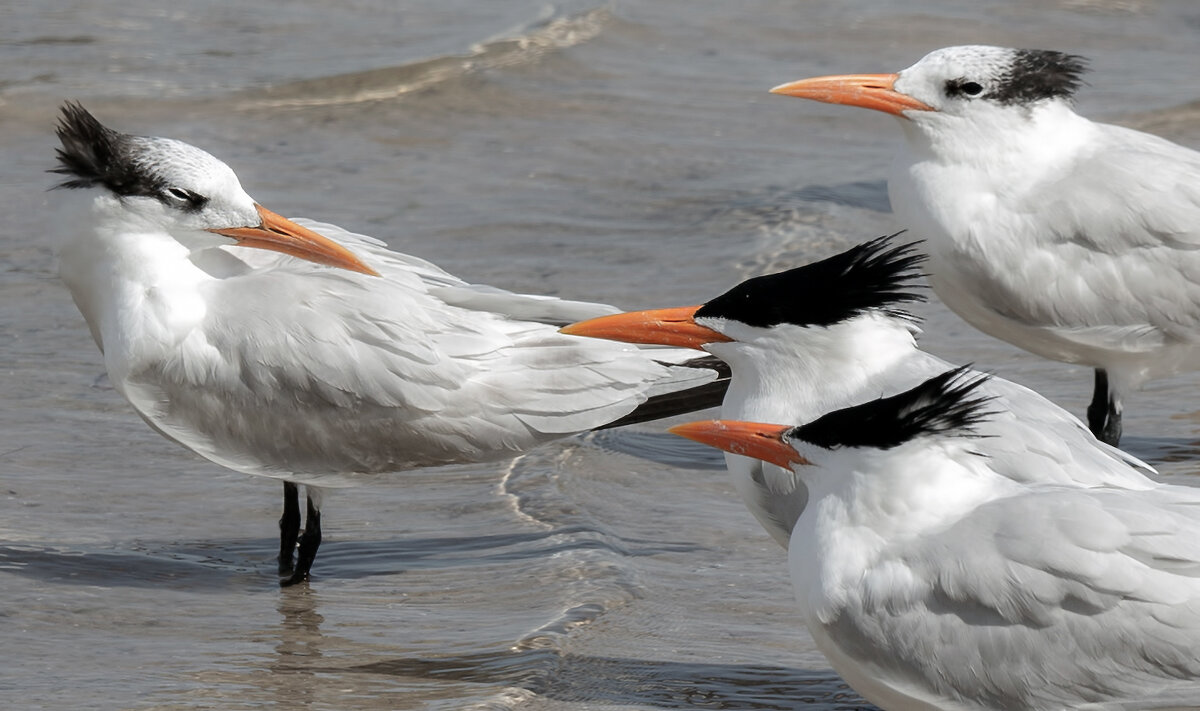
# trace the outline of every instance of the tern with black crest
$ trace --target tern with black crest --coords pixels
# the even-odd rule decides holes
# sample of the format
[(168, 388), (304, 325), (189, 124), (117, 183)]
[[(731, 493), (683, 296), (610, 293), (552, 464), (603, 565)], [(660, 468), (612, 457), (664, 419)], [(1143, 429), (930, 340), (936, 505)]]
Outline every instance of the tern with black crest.
[(899, 222), (925, 241), (931, 286), (945, 304), (981, 331), (1047, 358), (1094, 368), (1094, 395), (1087, 412), (1090, 429), (1111, 445), (1120, 441), (1123, 396), (1146, 380), (1200, 368), (1200, 153), (1152, 135), (1088, 120), (1072, 111), (1072, 100), (1081, 83), (1086, 60), (1064, 52), (963, 45), (937, 50), (897, 74), (840, 75), (807, 79), (775, 87), (774, 93), (883, 111), (899, 118), (905, 140), (888, 176), (889, 196)]
[[(703, 305), (632, 312), (601, 317), (566, 327), (564, 332), (633, 342), (703, 349), (727, 362), (732, 378), (722, 405), (722, 419), (807, 423), (826, 413), (884, 395), (896, 394), (952, 367), (949, 363), (917, 348), (918, 322), (904, 307), (924, 298), (918, 281), (923, 260), (916, 243), (904, 243), (895, 235), (869, 241), (826, 259), (783, 272), (751, 278)], [(1009, 381), (993, 377), (980, 390), (1000, 404), (1000, 413), (979, 426), (988, 437), (983, 444), (996, 471), (1019, 481), (1032, 477), (1040, 481), (1129, 488), (1151, 487), (1150, 466), (1098, 441), (1079, 420), (1033, 391)], [(730, 454), (725, 457), (735, 485), (751, 512), (777, 541), (787, 547), (795, 521), (807, 503), (807, 491), (790, 469), (771, 466), (751, 457)], [(1025, 465), (1032, 452), (1037, 452), (1041, 466), (1033, 469)]]
[(1200, 489), (1162, 484), (1131, 490), (1042, 480), (1040, 471), (1058, 465), (1030, 448), (1022, 463), (1029, 473), (1022, 478), (998, 471), (989, 455), (988, 421), (1003, 414), (1003, 403), (986, 395), (987, 377), (960, 369), (938, 375), (905, 392), (839, 410), (802, 425), (722, 420), (690, 423), (672, 428), (671, 432), (732, 452), (757, 457), (793, 471), (811, 494), (792, 534), (788, 564), (800, 615), (818, 648), (850, 686), (874, 704), (890, 711), (1021, 711), (1171, 709), (1197, 708), (1200, 688)]
[[(237, 471), (285, 481), (279, 569), (284, 585), (306, 580), (320, 541), (320, 489), (373, 481), (411, 468), (508, 458), (550, 440), (583, 431), (691, 411), (719, 403), (726, 383), (691, 350), (635, 347), (563, 335), (557, 327), (574, 320), (616, 311), (608, 306), (519, 294), (466, 282), (421, 259), (388, 250), (384, 243), (328, 224), (286, 219), (257, 204), (243, 189), (231, 168), (206, 152), (178, 140), (128, 135), (105, 127), (78, 104), (65, 105), (58, 130), (62, 197), (85, 198), (58, 211), (75, 222), (65, 229), (60, 272), (99, 346), (114, 387), (155, 430), (213, 462)], [(307, 486), (307, 517), (300, 537), (299, 484)]]

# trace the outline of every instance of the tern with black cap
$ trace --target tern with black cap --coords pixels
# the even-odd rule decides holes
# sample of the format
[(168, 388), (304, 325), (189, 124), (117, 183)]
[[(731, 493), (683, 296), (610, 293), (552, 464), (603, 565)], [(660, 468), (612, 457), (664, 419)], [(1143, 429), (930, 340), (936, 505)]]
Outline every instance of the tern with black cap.
[[(847, 683), (870, 702), (890, 711), (1008, 711), (1176, 709), (1195, 708), (1200, 692), (1200, 489), (1158, 484), (1132, 489), (1043, 480), (1041, 470), (1059, 466), (1031, 447), (1020, 462), (1029, 472), (1024, 478), (997, 471), (987, 422), (1003, 414), (1004, 403), (987, 395), (987, 377), (959, 369), (939, 374), (906, 391), (835, 411), (803, 425), (722, 420), (689, 423), (670, 428), (676, 434), (729, 451), (757, 456), (794, 472), (811, 494), (792, 534), (787, 561), (800, 616), (816, 645)], [(1116, 460), (1092, 459), (1092, 466), (1124, 466)]]
[[(917, 348), (918, 322), (904, 307), (923, 298), (919, 271), (924, 259), (915, 243), (904, 243), (895, 235), (866, 242), (829, 258), (783, 272), (751, 278), (703, 305), (632, 312), (601, 317), (566, 327), (564, 332), (640, 343), (700, 348), (726, 361), (732, 377), (720, 411), (723, 419), (807, 423), (826, 413), (885, 394), (895, 394), (952, 367), (949, 363)], [(981, 390), (1002, 405), (1001, 413), (981, 425), (995, 470), (1019, 480), (1033, 475), (1043, 481), (1135, 488), (1152, 487), (1149, 465), (1097, 441), (1078, 419), (1026, 387), (994, 377)], [(779, 544), (788, 545), (795, 520), (806, 505), (807, 492), (791, 470), (766, 464), (750, 457), (731, 454), (725, 459), (737, 490), (752, 513)], [(1030, 451), (1039, 451), (1044, 466), (1034, 471), (1023, 465)]]

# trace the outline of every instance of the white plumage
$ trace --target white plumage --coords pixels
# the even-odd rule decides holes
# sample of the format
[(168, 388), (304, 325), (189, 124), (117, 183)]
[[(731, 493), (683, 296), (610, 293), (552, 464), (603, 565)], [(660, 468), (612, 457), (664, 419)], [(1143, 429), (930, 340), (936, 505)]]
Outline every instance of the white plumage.
[[(824, 414), (880, 396), (897, 394), (953, 367), (944, 360), (918, 349), (916, 321), (901, 310), (905, 302), (919, 300), (916, 283), (921, 258), (913, 253), (916, 244), (895, 244), (895, 238), (881, 238), (855, 247), (834, 257), (773, 275), (752, 279), (701, 306), (607, 316), (568, 327), (566, 332), (623, 339), (631, 342), (699, 346), (728, 363), (732, 379), (720, 410), (723, 419), (769, 422), (808, 423)], [(987, 438), (979, 444), (995, 472), (1014, 481), (1139, 488), (1155, 486), (1145, 473), (1154, 471), (1146, 464), (1096, 440), (1078, 419), (1026, 387), (998, 378), (991, 378), (979, 390), (995, 400), (996, 414), (978, 427)], [(807, 492), (791, 471), (730, 453), (726, 459), (736, 487), (751, 512), (779, 543), (787, 547), (795, 521), (807, 502)], [(1027, 465), (1032, 457), (1040, 463), (1035, 469)]]
[[(644, 349), (562, 335), (556, 326), (581, 318), (615, 311), (611, 307), (514, 293), (467, 283), (422, 260), (388, 250), (383, 242), (322, 223), (286, 220), (254, 204), (228, 166), (200, 150), (175, 140), (127, 136), (104, 128), (79, 106), (67, 105), (61, 127), (60, 172), (72, 176), (63, 187), (89, 189), (85, 223), (71, 227), (61, 254), (61, 273), (100, 347), (113, 385), (154, 429), (214, 462), (242, 472), (281, 479), (293, 485), (341, 486), (416, 467), (503, 458), (556, 438), (617, 422), (653, 396), (712, 384), (713, 370), (670, 365), (695, 359), (693, 352), (677, 349)], [(680, 401), (674, 411), (688, 411), (706, 403)], [(310, 489), (310, 523), (319, 514)], [(292, 557), (284, 540), (280, 569)]]
[(776, 87), (778, 93), (881, 110), (899, 116), (906, 140), (894, 162), (888, 182), (892, 205), (900, 222), (926, 241), (931, 286), (948, 307), (982, 331), (1048, 358), (1090, 366), (1097, 371), (1095, 398), (1089, 410), (1089, 426), (1113, 445), (1120, 439), (1122, 396), (1146, 380), (1200, 367), (1200, 153), (1148, 134), (1090, 121), (1073, 112), (1070, 104), (1085, 62), (1060, 52), (969, 46), (939, 49), (898, 74), (821, 77)]
[(905, 393), (842, 410), (801, 427), (728, 421), (692, 423), (671, 431), (726, 449), (740, 449), (793, 468), (810, 491), (810, 503), (796, 524), (789, 551), (789, 567), (801, 616), (818, 646), (842, 677), (864, 697), (888, 711), (1194, 708), (1200, 701), (1200, 491), (1161, 484), (1131, 489), (1046, 479), (1040, 473), (1059, 465), (1031, 448), (1023, 458), (1024, 478), (1000, 472), (989, 453), (988, 420), (1003, 407), (979, 383), (956, 371), (933, 378)]

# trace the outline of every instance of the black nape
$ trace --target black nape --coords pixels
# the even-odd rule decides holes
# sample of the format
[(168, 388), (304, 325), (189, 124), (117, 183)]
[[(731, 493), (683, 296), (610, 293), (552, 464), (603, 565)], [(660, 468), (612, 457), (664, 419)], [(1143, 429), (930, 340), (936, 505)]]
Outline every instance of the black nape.
[(1023, 104), (1051, 98), (1071, 98), (1083, 83), (1081, 76), (1087, 69), (1087, 60), (1079, 56), (1051, 50), (1018, 49), (1008, 71), (999, 78), (994, 89), (984, 97), (1005, 104)]
[(695, 313), (694, 318), (723, 318), (758, 327), (769, 327), (785, 323), (803, 326), (829, 326), (869, 311), (876, 310), (906, 318), (913, 317), (897, 307), (901, 304), (922, 301), (924, 296), (915, 292), (918, 287), (914, 282), (922, 275), (915, 269), (925, 258), (915, 250), (916, 242), (892, 246), (892, 241), (900, 232), (858, 245), (842, 253), (817, 262), (782, 272), (749, 279), (707, 303)]
[(829, 449), (841, 447), (866, 447), (889, 449), (923, 435), (952, 432), (970, 435), (973, 426), (992, 414), (983, 408), (991, 397), (970, 395), (990, 377), (983, 374), (970, 374), (970, 366), (963, 366), (934, 377), (907, 391), (829, 413), (808, 424), (796, 427), (788, 432), (789, 436)]
[(56, 152), (60, 166), (48, 171), (70, 177), (53, 187), (58, 188), (87, 188), (101, 185), (119, 196), (143, 196), (159, 198), (166, 186), (164, 181), (139, 166), (134, 156), (135, 137), (115, 131), (104, 126), (79, 103), (69, 102), (63, 105), (56, 133), (62, 145)]

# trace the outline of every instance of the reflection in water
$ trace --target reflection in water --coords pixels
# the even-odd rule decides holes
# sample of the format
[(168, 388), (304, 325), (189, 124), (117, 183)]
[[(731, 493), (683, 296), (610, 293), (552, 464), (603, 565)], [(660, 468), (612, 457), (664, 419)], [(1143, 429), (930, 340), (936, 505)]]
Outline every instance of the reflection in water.
[(709, 471), (725, 471), (725, 458), (721, 451), (663, 432), (635, 430), (601, 430), (584, 435), (580, 440), (610, 452), (616, 452), (675, 467)]
[(320, 628), (325, 619), (318, 611), (320, 596), (306, 583), (282, 590), (278, 600), (277, 609), (282, 618), (278, 628), (278, 640), (274, 646), (276, 656), (268, 666), (270, 674), (263, 688), (272, 693), (279, 705), (288, 708), (311, 708), (316, 699), (317, 685), (316, 672), (312, 671), (315, 662), (323, 657), (322, 648), (325, 638)]
[[(110, 587), (167, 588), (193, 591), (200, 590), (227, 591), (239, 576), (252, 573), (251, 563), (239, 559), (233, 562), (219, 557), (217, 552), (195, 545), (187, 547), (160, 547), (135, 541), (117, 549), (110, 545), (82, 546), (67, 544), (9, 544), (0, 545), (0, 569), (43, 582)], [(255, 541), (251, 543), (231, 542), (230, 548), (248, 548), (259, 543)]]
[(280, 640), (275, 649), (281, 662), (296, 662), (295, 658), (314, 659), (322, 657), (320, 643), (323, 638), (320, 628), (324, 618), (316, 609), (319, 598), (318, 594), (308, 586), (301, 586), (280, 595), (278, 609), (283, 618), (280, 624)]
[(609, 552), (627, 558), (654, 556), (666, 553), (685, 553), (703, 550), (700, 546), (684, 541), (666, 541), (618, 536), (588, 524), (561, 526), (542, 531), (510, 533), (493, 535), (408, 537), (384, 540), (373, 539), (365, 540), (336, 541), (327, 546), (330, 562), (321, 569), (317, 584), (321, 578), (349, 580), (419, 571), (456, 570), (476, 566), (489, 566), (501, 563), (534, 562), (579, 551), (597, 550)]

